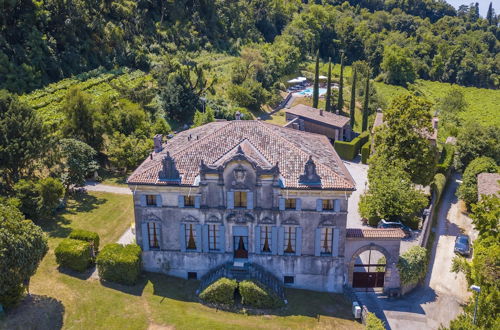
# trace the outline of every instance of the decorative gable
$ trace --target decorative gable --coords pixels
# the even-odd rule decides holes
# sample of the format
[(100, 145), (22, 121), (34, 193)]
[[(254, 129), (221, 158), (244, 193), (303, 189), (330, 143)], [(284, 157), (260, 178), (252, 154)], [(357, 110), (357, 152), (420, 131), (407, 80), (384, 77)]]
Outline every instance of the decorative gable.
[(160, 172), (159, 173), (159, 180), (171, 184), (180, 184), (181, 179), (180, 176), (179, 172), (176, 167), (175, 160), (171, 157), (169, 152), (168, 151), (166, 155), (162, 160), (162, 168)]
[(317, 173), (316, 169), (316, 165), (312, 158), (312, 156), (310, 156), (304, 167), (304, 173), (300, 176), (299, 181), (299, 183), (304, 185), (316, 187), (321, 187), (321, 178)]

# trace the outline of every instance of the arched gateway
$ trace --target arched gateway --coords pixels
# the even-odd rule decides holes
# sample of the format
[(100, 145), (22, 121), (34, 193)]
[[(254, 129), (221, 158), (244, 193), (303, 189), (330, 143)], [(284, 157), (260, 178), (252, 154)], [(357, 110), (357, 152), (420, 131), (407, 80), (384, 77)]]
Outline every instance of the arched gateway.
[(345, 257), (347, 275), (345, 284), (355, 288), (383, 288), (384, 292), (400, 287), (400, 283), (399, 274), (396, 266), (399, 256), (401, 238), (404, 238), (404, 233), (399, 229), (352, 229), (347, 229)]

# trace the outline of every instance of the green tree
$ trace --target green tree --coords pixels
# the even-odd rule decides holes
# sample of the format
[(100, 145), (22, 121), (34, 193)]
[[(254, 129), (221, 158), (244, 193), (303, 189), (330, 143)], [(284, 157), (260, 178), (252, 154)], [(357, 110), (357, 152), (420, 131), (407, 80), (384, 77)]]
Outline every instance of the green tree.
[(407, 224), (413, 228), (417, 227), (419, 222), (417, 215), (427, 205), (427, 199), (423, 193), (415, 189), (408, 175), (403, 169), (402, 165), (397, 162), (391, 162), (385, 158), (378, 158), (370, 162), (370, 167), (368, 173), (369, 184), (367, 192), (360, 197), (359, 205), (359, 209), (361, 216), (369, 220), (373, 225), (381, 219), (389, 221), (401, 221)]
[(391, 84), (405, 86), (409, 83), (413, 83), (416, 79), (416, 75), (409, 51), (405, 47), (404, 49), (396, 46), (391, 46), (384, 49), (383, 61), (381, 65), (385, 75), (384, 80), (386, 83)]
[(83, 142), (73, 139), (62, 139), (59, 144), (59, 149), (56, 151), (59, 156), (59, 162), (53, 169), (54, 173), (60, 177), (65, 187), (65, 191), (68, 192), (71, 186), (79, 187), (83, 186), (88, 175), (96, 171), (99, 167), (96, 161), (94, 160), (97, 154), (93, 148)]
[(262, 86), (262, 84), (252, 79), (247, 79), (242, 85), (238, 85), (232, 84), (228, 91), (228, 95), (231, 100), (238, 106), (247, 108), (255, 111), (259, 111), (261, 107), (269, 98), (269, 94)]
[(491, 236), (495, 238), (499, 237), (500, 217), (500, 197), (493, 195), (488, 196), (482, 196), (481, 200), (477, 203), (472, 205), (472, 209), (471, 218), (475, 228), (479, 233), (482, 237), (486, 237)]
[(446, 125), (448, 129), (460, 126), (461, 122), (460, 118), (460, 114), (465, 111), (468, 105), (465, 99), (465, 96), (462, 90), (456, 87), (450, 90), (438, 103), (439, 116), (442, 122)]
[(91, 104), (91, 97), (77, 88), (71, 88), (66, 95), (62, 109), (65, 116), (65, 119), (63, 125), (63, 132), (65, 136), (77, 139), (89, 145), (96, 150), (100, 150), (102, 145), (102, 131), (99, 124), (98, 115), (95, 106)]
[(410, 175), (412, 182), (423, 185), (429, 184), (433, 179), (437, 160), (435, 147), (429, 143), (428, 138), (433, 130), (431, 120), (430, 110), (432, 105), (429, 101), (424, 98), (411, 94), (403, 94), (394, 98), (389, 108), (384, 111), (384, 120), (385, 124), (374, 133), (375, 153), (374, 157), (382, 156), (387, 157), (394, 162), (401, 163), (405, 171)]
[(313, 108), (318, 108), (319, 100), (319, 49), (316, 53), (316, 57), (315, 72), (313, 90)]
[(363, 111), (362, 120), (362, 132), (366, 131), (368, 128), (369, 105), (369, 92), (370, 94), (369, 88), (370, 80), (368, 75), (366, 78), (365, 92), (364, 99), (363, 108), (362, 113)]
[(427, 256), (427, 251), (425, 248), (418, 246), (413, 246), (401, 255), (398, 261), (397, 266), (402, 284), (413, 284), (417, 283), (424, 278), (427, 272), (428, 259)]
[(152, 127), (152, 134), (162, 134), (164, 135), (170, 133), (172, 130), (170, 126), (165, 119), (166, 118), (160, 117), (158, 117), (154, 123)]
[(9, 307), (17, 303), (21, 298), (24, 290), (23, 283), (35, 274), (37, 268), (40, 262), (48, 251), (47, 239), (41, 228), (37, 226), (30, 221), (25, 221), (23, 216), (20, 211), (11, 206), (0, 204), (0, 304)]
[(343, 75), (344, 71), (344, 54), (345, 53), (341, 52), (341, 67), (339, 85), (339, 93), (337, 101), (338, 101), (337, 108), (339, 110), (340, 114), (343, 114), (344, 99), (343, 98), (344, 79)]
[(486, 17), (486, 21), (487, 19), (489, 25), (496, 25), (496, 17), (495, 12), (492, 5), (492, 2), (490, 2), (487, 13)]
[(58, 206), (65, 193), (64, 187), (61, 181), (58, 179), (50, 177), (42, 179), (38, 182), (36, 187), (40, 196), (38, 205), (39, 213), (41, 217), (46, 217), (51, 215)]
[(463, 174), (462, 183), (459, 187), (457, 196), (464, 201), (469, 208), (474, 202), (475, 204), (478, 200), (477, 179), (478, 174), (486, 172), (491, 173), (495, 173), (498, 171), (498, 167), (496, 163), (492, 158), (486, 157), (479, 157), (470, 162)]
[(211, 122), (215, 121), (215, 117), (214, 112), (210, 107), (207, 107), (205, 113), (200, 112), (196, 111), (193, 122), (193, 127), (196, 127), (201, 126), (210, 122)]
[(126, 136), (118, 132), (115, 132), (108, 142), (107, 151), (111, 165), (115, 168), (125, 173), (130, 169), (137, 167), (148, 155), (153, 150), (153, 143), (151, 139), (139, 138), (133, 135)]
[(355, 115), (356, 97), (356, 93), (357, 75), (356, 68), (354, 68), (351, 89), (350, 111), (350, 123), (351, 127), (354, 127), (355, 123)]
[(464, 126), (460, 128), (457, 138), (456, 151), (456, 168), (463, 171), (469, 164), (473, 160), (479, 157), (484, 156), (493, 158), (498, 163), (500, 163), (500, 131), (497, 127), (491, 126), (482, 126), (474, 121), (467, 121)]
[(329, 58), (328, 70), (327, 83), (326, 101), (325, 110), (329, 112), (333, 112), (332, 111), (331, 104), (332, 106), (331, 97), (332, 99), (331, 90), (331, 58)]
[(19, 180), (22, 175), (28, 175), (34, 167), (36, 161), (40, 159), (47, 149), (48, 145), (44, 130), (41, 122), (34, 112), (32, 108), (20, 102), (17, 97), (3, 90), (0, 90), (0, 173), (9, 187)]

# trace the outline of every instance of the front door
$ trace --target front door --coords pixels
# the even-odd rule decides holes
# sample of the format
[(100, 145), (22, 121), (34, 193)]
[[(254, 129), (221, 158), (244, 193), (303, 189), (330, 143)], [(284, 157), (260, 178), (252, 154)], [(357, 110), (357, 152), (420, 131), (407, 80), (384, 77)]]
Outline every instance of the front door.
[(248, 236), (233, 236), (234, 256), (234, 258), (239, 259), (247, 259), (248, 257)]

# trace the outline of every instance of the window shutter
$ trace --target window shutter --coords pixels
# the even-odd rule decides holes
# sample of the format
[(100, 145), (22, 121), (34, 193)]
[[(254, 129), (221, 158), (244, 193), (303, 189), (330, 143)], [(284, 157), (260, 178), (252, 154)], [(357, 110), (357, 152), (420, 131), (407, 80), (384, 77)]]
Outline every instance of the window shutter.
[(184, 197), (183, 195), (179, 195), (178, 198), (178, 207), (180, 208), (184, 208)]
[(301, 227), (297, 227), (296, 230), (296, 245), (295, 249), (297, 257), (298, 256), (300, 256), (302, 251), (302, 229)]
[(302, 209), (302, 200), (299, 198), (297, 198), (296, 201), (296, 210), (299, 211)]
[(194, 205), (194, 207), (198, 209), (200, 208), (201, 200), (201, 196), (195, 196)]
[(283, 255), (284, 253), (284, 227), (279, 227), (278, 230), (278, 253), (279, 255)]
[(148, 229), (148, 225), (147, 223), (143, 223), (141, 224), (142, 238), (142, 247), (143, 251), (149, 251), (149, 240)]
[(316, 211), (321, 212), (323, 208), (322, 207), (322, 199), (317, 199), (316, 204)]
[(157, 194), (159, 195), (156, 195), (156, 205), (157, 207), (161, 207), (163, 206), (162, 202), (162, 198), (161, 194)]
[(220, 227), (219, 225), (219, 232), (218, 249), (219, 249), (221, 253), (225, 253), (226, 246), (225, 245), (225, 228), (222, 224)]
[(271, 250), (272, 254), (277, 254), (278, 244), (278, 228), (273, 226), (271, 230)]
[(340, 230), (336, 228), (333, 231), (332, 250), (333, 250), (332, 253), (334, 257), (338, 257), (339, 253), (339, 238)]
[(285, 198), (279, 198), (279, 210), (281, 211), (285, 210)]
[(254, 253), (257, 253), (255, 254), (261, 253), (261, 249), (260, 234), (260, 226), (256, 226), (255, 229), (254, 233), (255, 237), (255, 240)]
[(228, 191), (227, 194), (227, 209), (234, 209), (234, 192), (230, 191)]
[(320, 256), (321, 254), (321, 228), (316, 228), (315, 237), (315, 256)]
[(140, 200), (140, 205), (143, 207), (147, 206), (146, 205), (146, 195), (141, 195), (139, 196)]
[(254, 208), (254, 205), (253, 192), (248, 192), (247, 195), (247, 209), (251, 209), (250, 210)]
[(336, 212), (340, 212), (340, 201), (339, 199), (335, 199), (334, 202), (334, 211)]
[(196, 235), (195, 239), (196, 243), (196, 251), (198, 252), (202, 252), (202, 225), (200, 224), (198, 224), (195, 226), (196, 230)]
[(209, 252), (209, 229), (207, 224), (204, 224), (202, 227), (202, 241), (203, 247), (202, 245), (203, 251), (204, 252)]
[(186, 243), (185, 224), (181, 224), (180, 227), (180, 235), (179, 239), (180, 243), (180, 248), (182, 252), (186, 252)]

